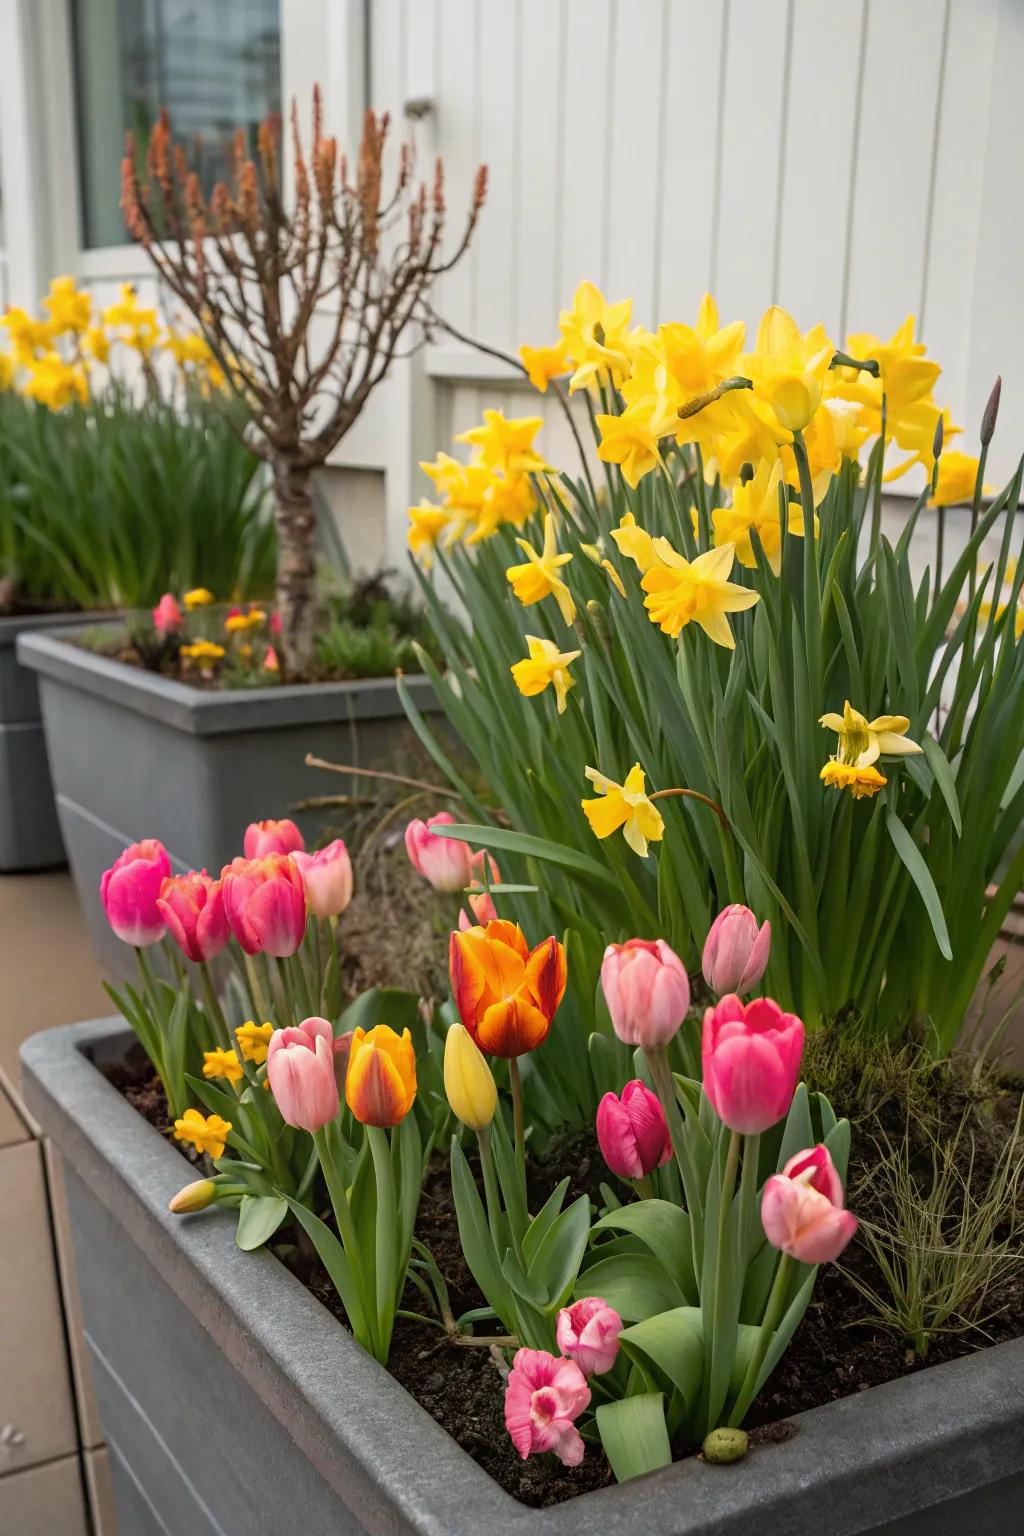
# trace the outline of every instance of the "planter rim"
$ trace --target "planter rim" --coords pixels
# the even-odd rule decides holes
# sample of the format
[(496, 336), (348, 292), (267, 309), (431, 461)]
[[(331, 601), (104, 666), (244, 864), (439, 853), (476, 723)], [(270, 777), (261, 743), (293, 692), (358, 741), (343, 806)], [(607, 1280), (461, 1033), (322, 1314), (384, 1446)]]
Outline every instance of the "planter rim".
[(0, 616), (0, 647), (13, 647), (21, 633), (33, 633), (44, 630), (89, 627), (100, 622), (118, 620), (122, 610), (110, 609), (106, 610), (79, 610), (53, 611), (45, 613), (15, 614)]
[(475, 1536), (482, 1530), (550, 1536), (573, 1536), (586, 1522), (605, 1536), (632, 1536), (655, 1529), (663, 1536), (736, 1536), (784, 1522), (787, 1536), (818, 1536), (826, 1508), (832, 1536), (858, 1536), (895, 1519), (1024, 1472), (1024, 1339), (1004, 1343), (794, 1416), (795, 1435), (727, 1468), (711, 1467), (694, 1457), (639, 1479), (537, 1511), (507, 1494), (270, 1253), (243, 1254), (233, 1243), (233, 1217), (225, 1211), (184, 1219), (170, 1216), (166, 1201), (188, 1178), (181, 1156), (116, 1092), (91, 1059), (132, 1038), (122, 1019), (104, 1019), (50, 1030), (30, 1037), (21, 1048), (27, 1106), (79, 1177), (110, 1210), (339, 1497), (372, 1532), (426, 1536)]
[[(265, 728), (398, 716), (404, 713), (394, 677), (360, 679), (235, 690), (202, 690), (96, 653), (68, 641), (96, 627), (94, 622), (65, 626), (60, 634), (41, 632), (20, 635), (17, 640), (17, 660), (35, 672), (194, 735), (210, 735)], [(404, 679), (418, 705), (429, 707), (435, 695), (427, 677), (417, 673)]]

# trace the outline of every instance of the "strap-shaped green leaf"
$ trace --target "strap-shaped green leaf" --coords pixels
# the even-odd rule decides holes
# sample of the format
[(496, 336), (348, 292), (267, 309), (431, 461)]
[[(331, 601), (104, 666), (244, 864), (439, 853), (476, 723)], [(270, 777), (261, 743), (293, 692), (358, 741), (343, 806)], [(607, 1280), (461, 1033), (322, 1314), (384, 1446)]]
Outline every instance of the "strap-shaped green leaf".
[(927, 912), (939, 950), (946, 960), (952, 960), (952, 950), (940, 899), (930, 872), (920, 851), (892, 806), (888, 805), (886, 811), (886, 823), (893, 845), (917, 888)]
[(642, 1254), (621, 1254), (597, 1262), (583, 1271), (578, 1280), (576, 1290), (577, 1296), (599, 1295), (627, 1322), (637, 1322), (666, 1311), (686, 1305), (686, 1297), (659, 1259)]
[(616, 1402), (601, 1405), (596, 1411), (596, 1419), (604, 1450), (617, 1480), (623, 1482), (671, 1463), (671, 1450), (665, 1418), (663, 1393), (647, 1393), (628, 1397)]
[(694, 1270), (690, 1216), (679, 1207), (662, 1199), (645, 1199), (611, 1211), (594, 1224), (593, 1232), (612, 1229), (626, 1232), (639, 1237), (680, 1288), (689, 1301), (697, 1303), (697, 1286)]
[(588, 855), (573, 847), (544, 838), (503, 828), (466, 824), (455, 824), (431, 829), (433, 835), (445, 837), (492, 849), (502, 850), (555, 863), (578, 872), (615, 888), (617, 882), (608, 870)]
[(247, 1252), (260, 1248), (276, 1232), (288, 1213), (288, 1201), (281, 1196), (247, 1195), (242, 1198), (236, 1230), (236, 1243), (239, 1248)]

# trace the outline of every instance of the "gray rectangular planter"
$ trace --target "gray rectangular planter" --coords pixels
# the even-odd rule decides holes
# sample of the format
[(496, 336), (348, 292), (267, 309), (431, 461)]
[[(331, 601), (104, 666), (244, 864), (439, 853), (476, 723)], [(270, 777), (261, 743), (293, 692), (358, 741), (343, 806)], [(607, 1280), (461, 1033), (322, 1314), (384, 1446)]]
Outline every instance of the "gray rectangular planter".
[(63, 864), (65, 856), (50, 777), (35, 672), (19, 663), (15, 646), (20, 635), (67, 625), (81, 625), (84, 617), (80, 614), (0, 617), (0, 873), (34, 870)]
[[(204, 691), (116, 661), (50, 634), (30, 634), (19, 641), (18, 658), (38, 682), (58, 812), (69, 862), (96, 949), (114, 972), (122, 972), (133, 957), (109, 932), (98, 898), (100, 876), (127, 844), (151, 836), (163, 841), (176, 870), (205, 867), (214, 874), (242, 850), (243, 829), (254, 820), (287, 815), (291, 804), (307, 795), (355, 791), (355, 781), (305, 767), (306, 752), (364, 767), (384, 766), (407, 723), (393, 678), (240, 690)], [(425, 677), (407, 680), (420, 709), (436, 708), (433, 692)], [(308, 835), (325, 817), (314, 815), (301, 821)]]
[(85, 1325), (125, 1536), (227, 1536), (281, 1530), (315, 1536), (565, 1536), (759, 1536), (980, 1536), (1019, 1536), (1024, 1524), (1024, 1340), (999, 1346), (797, 1416), (793, 1437), (723, 1469), (691, 1459), (632, 1483), (588, 1494), (549, 1510), (526, 1509), (497, 1486), (269, 1253), (244, 1254), (234, 1246), (232, 1217), (225, 1212), (184, 1220), (168, 1215), (167, 1200), (188, 1178), (184, 1161), (109, 1085), (93, 1062), (122, 1055), (127, 1041), (120, 1022), (107, 1020), (38, 1034), (22, 1047), (26, 1102), (64, 1158)]

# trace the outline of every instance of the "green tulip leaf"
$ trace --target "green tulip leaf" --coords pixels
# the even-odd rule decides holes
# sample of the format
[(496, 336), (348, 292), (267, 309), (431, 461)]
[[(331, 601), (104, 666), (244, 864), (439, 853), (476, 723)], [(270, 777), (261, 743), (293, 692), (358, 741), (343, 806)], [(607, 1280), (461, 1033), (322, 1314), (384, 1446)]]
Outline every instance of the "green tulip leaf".
[(663, 1393), (645, 1393), (624, 1398), (619, 1401), (600, 1405), (595, 1414), (603, 1448), (617, 1480), (622, 1482), (670, 1464), (672, 1459), (664, 1409)]

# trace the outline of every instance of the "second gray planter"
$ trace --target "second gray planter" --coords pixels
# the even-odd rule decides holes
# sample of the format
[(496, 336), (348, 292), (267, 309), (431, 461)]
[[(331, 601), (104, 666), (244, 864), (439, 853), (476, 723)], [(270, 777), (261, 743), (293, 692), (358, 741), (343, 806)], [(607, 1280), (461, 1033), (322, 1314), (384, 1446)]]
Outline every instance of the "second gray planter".
[[(213, 874), (242, 851), (243, 830), (251, 821), (287, 815), (293, 802), (308, 795), (353, 792), (355, 782), (305, 767), (306, 752), (364, 767), (385, 766), (407, 724), (393, 678), (230, 691), (203, 691), (112, 660), (53, 634), (28, 634), (19, 641), (18, 658), (37, 678), (57, 806), (70, 866), (96, 948), (111, 969), (123, 974), (133, 957), (109, 932), (97, 894), (101, 874), (127, 845), (148, 836), (162, 840), (177, 871), (205, 867)], [(433, 692), (425, 678), (410, 678), (408, 685), (421, 710), (434, 707)], [(324, 816), (301, 818), (307, 835), (317, 830)]]

